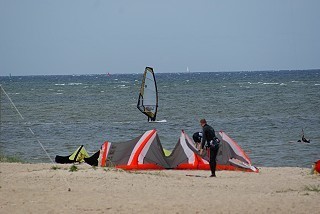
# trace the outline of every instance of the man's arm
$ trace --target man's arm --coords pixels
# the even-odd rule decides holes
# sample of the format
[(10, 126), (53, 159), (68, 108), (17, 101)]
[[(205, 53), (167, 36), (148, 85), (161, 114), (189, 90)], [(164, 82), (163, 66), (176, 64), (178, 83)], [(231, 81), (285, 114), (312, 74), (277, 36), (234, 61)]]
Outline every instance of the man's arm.
[(206, 130), (204, 126), (203, 128), (202, 135), (201, 148), (202, 149), (203, 149), (206, 142)]

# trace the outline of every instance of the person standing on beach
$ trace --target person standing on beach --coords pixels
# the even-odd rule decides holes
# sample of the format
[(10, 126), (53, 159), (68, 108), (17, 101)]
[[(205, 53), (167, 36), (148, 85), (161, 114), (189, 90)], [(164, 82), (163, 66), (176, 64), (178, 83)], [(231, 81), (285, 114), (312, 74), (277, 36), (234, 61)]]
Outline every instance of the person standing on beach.
[(219, 139), (215, 136), (215, 132), (213, 128), (209, 125), (207, 123), (205, 119), (201, 119), (200, 121), (200, 125), (201, 125), (203, 129), (202, 134), (202, 139), (201, 144), (200, 155), (202, 155), (204, 147), (206, 147), (206, 149), (210, 148), (209, 157), (209, 161), (211, 173), (211, 176), (209, 177), (216, 177), (215, 170), (216, 172), (216, 158), (218, 153), (219, 147)]

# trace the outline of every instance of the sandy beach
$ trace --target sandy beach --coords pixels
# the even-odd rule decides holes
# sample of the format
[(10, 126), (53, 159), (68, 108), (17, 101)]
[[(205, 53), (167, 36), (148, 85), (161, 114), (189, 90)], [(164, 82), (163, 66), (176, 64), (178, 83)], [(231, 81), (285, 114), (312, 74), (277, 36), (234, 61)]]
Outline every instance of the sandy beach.
[(283, 167), (279, 168), (261, 167), (259, 173), (250, 173), (230, 171), (217, 171), (217, 178), (208, 178), (209, 171), (185, 171), (173, 170), (151, 171), (126, 171), (109, 168), (94, 168), (86, 164), (77, 165), (77, 171), (70, 171), (71, 165), (0, 163), (0, 213), (143, 213), (319, 213), (320, 207), (320, 175), (310, 175), (310, 169), (304, 168)]

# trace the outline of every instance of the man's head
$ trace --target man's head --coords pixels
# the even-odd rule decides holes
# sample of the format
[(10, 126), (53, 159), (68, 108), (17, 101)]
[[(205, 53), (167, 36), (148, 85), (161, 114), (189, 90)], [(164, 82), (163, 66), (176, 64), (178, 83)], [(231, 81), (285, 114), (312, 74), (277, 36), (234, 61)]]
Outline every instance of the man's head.
[(205, 119), (201, 119), (200, 122), (200, 124), (202, 127), (207, 124), (206, 120)]

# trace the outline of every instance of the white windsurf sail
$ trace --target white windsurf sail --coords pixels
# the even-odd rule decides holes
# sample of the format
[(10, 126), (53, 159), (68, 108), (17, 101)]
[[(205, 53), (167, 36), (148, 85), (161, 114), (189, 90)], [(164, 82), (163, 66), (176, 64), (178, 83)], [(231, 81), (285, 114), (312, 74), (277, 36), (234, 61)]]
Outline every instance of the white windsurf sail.
[(154, 73), (153, 68), (149, 67), (146, 67), (143, 75), (142, 84), (140, 90), (138, 102), (137, 107), (141, 112), (148, 116), (148, 120), (155, 121), (158, 108), (158, 95), (156, 82)]

